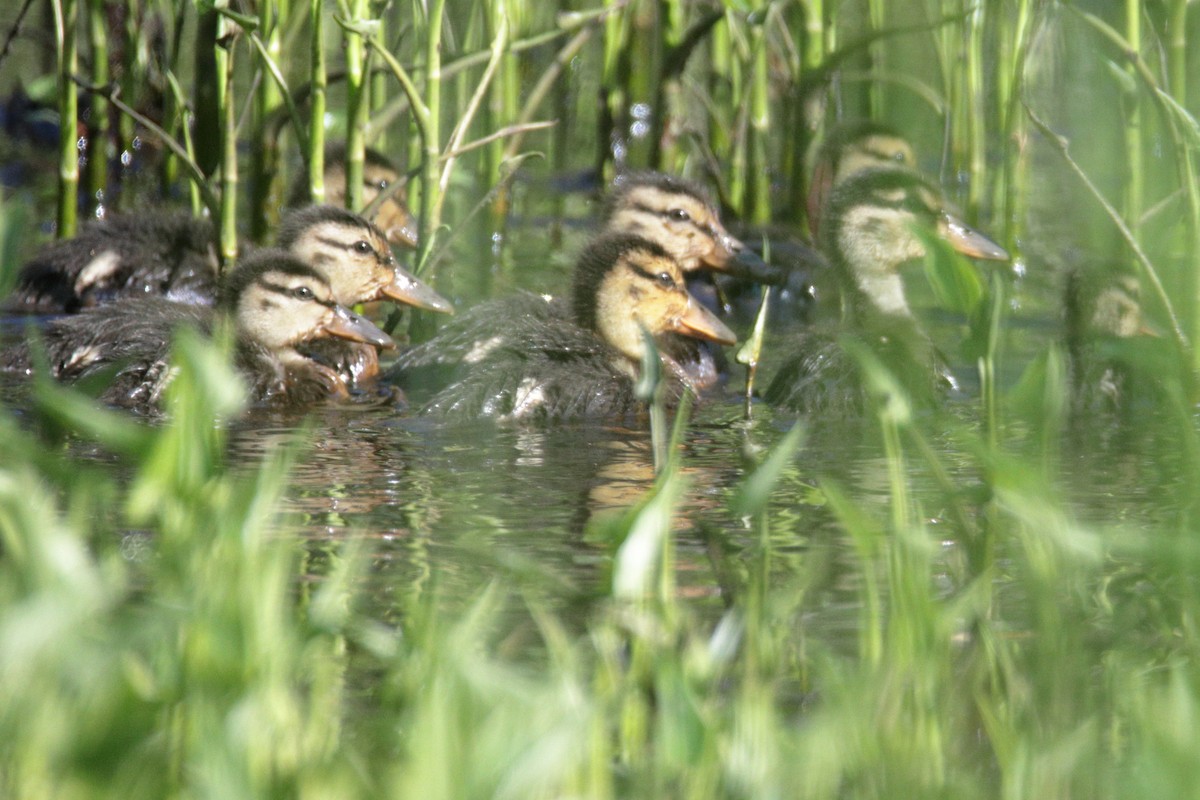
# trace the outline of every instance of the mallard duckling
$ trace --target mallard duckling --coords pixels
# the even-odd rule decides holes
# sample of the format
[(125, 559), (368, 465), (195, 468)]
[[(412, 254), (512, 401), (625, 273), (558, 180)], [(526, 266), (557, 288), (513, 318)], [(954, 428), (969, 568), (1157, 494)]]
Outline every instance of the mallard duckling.
[[(414, 249), (419, 245), (417, 224), (406, 202), (406, 192), (402, 188), (394, 191), (379, 207), (372, 220), (385, 234), (388, 241), (397, 246)], [(369, 206), (376, 197), (401, 179), (400, 173), (385, 155), (367, 147), (364, 154), (362, 202)], [(325, 203), (341, 207), (346, 206), (346, 167), (347, 155), (345, 142), (337, 142), (326, 146), (324, 160)], [(308, 183), (302, 175), (293, 185), (289, 200), (289, 206), (300, 207), (311, 203)]]
[(779, 274), (741, 241), (729, 233), (721, 222), (716, 208), (697, 184), (677, 176), (654, 172), (638, 172), (618, 176), (606, 200), (604, 218), (604, 231), (636, 235), (658, 244), (674, 258), (686, 274), (707, 268), (730, 273), (747, 280), (769, 283), (779, 280)]
[(20, 269), (15, 287), (3, 304), (7, 311), (48, 314), (72, 313), (122, 298), (161, 295), (174, 291), (212, 297), (218, 270), (216, 239), (212, 224), (183, 212), (148, 212), (118, 215), (86, 224), (77, 236), (49, 244)]
[(1173, 344), (1153, 331), (1146, 323), (1140, 297), (1140, 283), (1135, 275), (1120, 265), (1091, 264), (1087, 269), (1081, 266), (1068, 269), (1064, 291), (1065, 340), (1072, 409), (1078, 419), (1091, 421), (1096, 412), (1127, 412), (1138, 405), (1151, 405), (1156, 394), (1161, 398), (1165, 385), (1162, 376), (1177, 357), (1172, 355)]
[(830, 198), (823, 235), (824, 250), (841, 282), (847, 317), (835, 331), (808, 331), (784, 348), (796, 354), (784, 363), (763, 396), (771, 403), (802, 411), (859, 409), (865, 393), (857, 364), (844, 353), (841, 343), (852, 338), (876, 354), (917, 403), (931, 404), (950, 380), (942, 358), (912, 314), (898, 269), (902, 263), (925, 255), (925, 246), (913, 230), (918, 225), (935, 231), (955, 249), (973, 258), (1007, 260), (1008, 252), (946, 210), (936, 187), (909, 169), (864, 169), (835, 188)]
[[(248, 256), (230, 273), (215, 308), (158, 297), (131, 298), (52, 321), (41, 335), (52, 377), (65, 381), (76, 381), (107, 369), (117, 370), (100, 397), (110, 404), (147, 412), (157, 408), (172, 373), (168, 359), (172, 334), (185, 325), (211, 336), (219, 315), (231, 317), (236, 335), (236, 364), (250, 385), (254, 400), (294, 404), (347, 393), (345, 383), (335, 371), (303, 355), (302, 346), (322, 337), (336, 337), (376, 347), (393, 346), (391, 339), (371, 323), (335, 302), (330, 284), (316, 269), (283, 250), (263, 249)], [(21, 345), (4, 354), (1, 364), (7, 371), (33, 372), (29, 345)]]
[[(633, 388), (646, 347), (643, 330), (657, 338), (670, 333), (731, 345), (736, 337), (722, 322), (687, 293), (680, 265), (662, 246), (636, 235), (608, 234), (597, 238), (583, 251), (576, 265), (570, 305), (527, 294), (482, 305), (471, 311), (471, 326), (445, 333), (403, 354), (393, 375), (412, 378), (415, 366), (448, 365), (455, 367), (453, 378), (432, 397), (422, 413), (464, 417), (491, 417), (503, 420), (540, 420), (585, 417), (626, 417), (640, 409)], [(689, 382), (689, 374), (661, 352), (671, 390), (678, 395)]]

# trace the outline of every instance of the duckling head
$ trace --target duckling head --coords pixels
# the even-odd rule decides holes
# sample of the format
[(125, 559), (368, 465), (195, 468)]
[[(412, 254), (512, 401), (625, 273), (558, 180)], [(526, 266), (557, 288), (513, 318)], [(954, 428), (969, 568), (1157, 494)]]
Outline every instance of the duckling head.
[(903, 262), (924, 256), (925, 247), (914, 228), (921, 227), (933, 230), (959, 252), (975, 258), (1005, 260), (1010, 257), (1003, 248), (964, 222), (947, 208), (935, 186), (911, 170), (891, 168), (873, 168), (858, 172), (833, 189), (825, 216), (823, 245), (859, 303), (887, 315), (906, 316), (911, 314), (897, 269)]
[(778, 282), (780, 272), (766, 264), (761, 258), (725, 229), (714, 206), (699, 186), (680, 177), (661, 173), (643, 172), (623, 175), (616, 180), (606, 204), (605, 231), (637, 235), (656, 243), (674, 257), (685, 272), (706, 268), (729, 272), (739, 277), (758, 282)]
[(336, 303), (329, 283), (319, 271), (282, 250), (267, 248), (256, 252), (241, 261), (229, 275), (222, 290), (220, 303), (233, 317), (240, 335), (270, 352), (286, 364), (307, 363), (307, 359), (296, 350), (297, 346), (317, 338), (334, 337), (381, 347), (395, 346), (390, 337), (367, 320)]
[(839, 124), (831, 130), (816, 154), (807, 202), (807, 212), (810, 231), (814, 238), (819, 238), (821, 218), (833, 187), (843, 182), (851, 176), (867, 169), (885, 167), (897, 167), (915, 170), (917, 166), (915, 151), (909, 142), (889, 127), (869, 120)]
[(337, 302), (347, 306), (387, 298), (425, 309), (453, 313), (453, 308), (448, 301), (397, 264), (379, 227), (357, 214), (333, 205), (316, 205), (298, 209), (289, 213), (281, 222), (278, 237), (278, 245), (314, 267), (327, 278)]
[[(405, 191), (401, 188), (392, 190), (389, 197), (381, 203), (373, 218), (391, 243), (400, 247), (414, 249), (419, 245), (416, 221), (407, 206)], [(364, 154), (362, 199), (365, 205), (370, 205), (378, 195), (388, 190), (402, 177), (390, 160), (380, 152), (367, 147)], [(328, 144), (324, 152), (324, 164), (325, 202), (331, 205), (346, 207), (346, 147), (342, 142)], [(307, 183), (301, 180), (295, 183), (291, 191), (290, 205), (298, 207), (306, 204), (311, 200)]]
[(626, 234), (608, 234), (600, 237), (586, 248), (577, 264), (573, 289), (573, 311), (580, 326), (594, 331), (624, 357), (617, 367), (634, 376), (646, 349), (642, 330), (656, 337), (673, 333), (726, 345), (734, 344), (737, 338), (730, 329), (687, 292), (680, 264), (659, 244), (638, 236)]

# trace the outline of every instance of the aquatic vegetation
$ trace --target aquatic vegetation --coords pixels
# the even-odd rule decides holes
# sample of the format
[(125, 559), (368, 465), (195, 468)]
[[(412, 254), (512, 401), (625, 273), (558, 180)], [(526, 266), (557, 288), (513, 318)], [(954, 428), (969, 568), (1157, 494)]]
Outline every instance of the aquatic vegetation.
[[(0, 291), (57, 220), (63, 236), (77, 215), (171, 197), (214, 220), (226, 264), (254, 219), (269, 233), (281, 187), (298, 177), (321, 199), (326, 139), (345, 139), (351, 207), (372, 146), (394, 159), (419, 222), (417, 272), (459, 305), (514, 289), (563, 292), (592, 192), (620, 169), (665, 169), (708, 185), (724, 218), (763, 224), (762, 239), (803, 229), (808, 153), (837, 122), (872, 117), (911, 140), (916, 166), (1016, 257), (1013, 271), (984, 274), (930, 238), (923, 273), (904, 276), (912, 311), (964, 380), (963, 399), (927, 413), (875, 351), (845, 349), (869, 391), (852, 420), (796, 419), (754, 397), (669, 413), (654, 383), (651, 347), (640, 371), (652, 430), (591, 426), (445, 428), (383, 409), (341, 409), (241, 418), (245, 394), (229, 364), (232, 341), (178, 337), (165, 421), (136, 421), (42, 376), (0, 390), (0, 795), (74, 797), (310, 796), (447, 797), (1179, 797), (1195, 794), (1200, 708), (1196, 519), (1200, 440), (1195, 419), (1200, 240), (1195, 44), (1200, 20), (1194, 3), (819, 3), (558, 2), (306, 3), (127, 3), (53, 0), (53, 57), (26, 52), (29, 2), (5, 14), (0, 93), (9, 94), (16, 58), (59, 88), (6, 113), (0, 157), (64, 179), (51, 204), (18, 185), (0, 203)], [(776, 328), (790, 325), (765, 299), (746, 358), (767, 375), (784, 358)], [(58, 120), (54, 153), (37, 144), (31, 107)], [(1096, 381), (1118, 413), (1079, 400), (1081, 383)], [(428, 339), (436, 322), (415, 314), (409, 338)], [(81, 135), (87, 158), (111, 167), (78, 172)], [(24, 327), (5, 317), (0, 338)]]

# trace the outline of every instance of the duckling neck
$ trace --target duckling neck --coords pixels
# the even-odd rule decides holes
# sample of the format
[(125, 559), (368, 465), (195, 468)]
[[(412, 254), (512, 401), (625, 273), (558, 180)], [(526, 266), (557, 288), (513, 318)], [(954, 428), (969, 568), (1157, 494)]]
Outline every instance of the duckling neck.
[(874, 273), (859, 273), (854, 276), (855, 287), (858, 295), (858, 300), (855, 305), (859, 314), (870, 314), (891, 317), (912, 318), (912, 312), (907, 302), (902, 279), (897, 272), (876, 272)]

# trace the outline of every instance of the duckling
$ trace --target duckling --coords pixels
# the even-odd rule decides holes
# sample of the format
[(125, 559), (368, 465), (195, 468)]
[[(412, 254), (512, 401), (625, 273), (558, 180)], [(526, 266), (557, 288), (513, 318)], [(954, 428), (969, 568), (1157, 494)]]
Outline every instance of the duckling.
[[(397, 246), (412, 249), (418, 248), (419, 242), (416, 222), (406, 203), (406, 192), (400, 188), (381, 204), (373, 219), (375, 223), (385, 234), (388, 241)], [(400, 173), (386, 156), (371, 148), (366, 148), (364, 155), (362, 201), (369, 206), (378, 195), (400, 180)], [(344, 141), (328, 144), (324, 152), (325, 203), (341, 207), (346, 206), (346, 171), (347, 153)], [(299, 207), (312, 203), (307, 182), (302, 175), (293, 185), (289, 199), (289, 206)]]
[(1138, 406), (1152, 405), (1154, 396), (1163, 392), (1163, 366), (1172, 363), (1171, 342), (1157, 335), (1146, 323), (1140, 297), (1140, 282), (1126, 265), (1092, 264), (1085, 269), (1081, 264), (1068, 269), (1064, 289), (1064, 308), (1065, 340), (1072, 410), (1076, 420), (1091, 422), (1098, 411), (1123, 414)]
[(213, 225), (207, 220), (197, 219), (184, 212), (145, 212), (92, 221), (75, 237), (51, 243), (20, 269), (15, 287), (3, 305), (6, 311), (47, 314), (72, 313), (122, 298), (161, 295), (174, 291), (211, 297), (218, 272), (217, 246)]
[(675, 258), (685, 273), (692, 273), (703, 268), (727, 272), (744, 279), (762, 283), (772, 283), (780, 280), (777, 272), (742, 242), (727, 231), (720, 221), (717, 209), (697, 184), (677, 176), (654, 172), (636, 172), (617, 177), (606, 200), (603, 230), (637, 235), (658, 244)]
[(916, 173), (905, 169), (875, 168), (864, 170), (835, 187), (830, 197), (823, 234), (823, 246), (841, 283), (848, 316), (836, 331), (805, 332), (784, 348), (795, 354), (782, 365), (763, 396), (768, 402), (804, 412), (860, 409), (865, 395), (857, 364), (844, 353), (841, 343), (852, 338), (875, 353), (918, 404), (931, 405), (952, 380), (944, 361), (911, 312), (898, 269), (903, 262), (924, 256), (925, 247), (912, 228), (918, 224), (933, 229), (956, 250), (977, 259), (1007, 260), (1008, 252), (946, 210), (937, 189)]
[[(727, 345), (736, 342), (733, 332), (685, 291), (683, 268), (663, 247), (639, 236), (605, 233), (584, 249), (576, 265), (570, 305), (527, 294), (482, 305), (473, 314), (474, 328), (440, 335), (400, 356), (395, 374), (408, 376), (413, 365), (447, 364), (456, 367), (454, 376), (426, 404), (422, 413), (441, 416), (490, 417), (502, 420), (543, 420), (588, 417), (628, 417), (641, 408), (633, 389), (646, 348), (643, 330), (658, 338), (666, 334), (678, 334)], [(671, 392), (677, 396), (689, 383), (688, 373), (662, 352)]]
[[(73, 382), (110, 368), (116, 372), (100, 396), (107, 403), (144, 412), (156, 411), (172, 374), (168, 358), (173, 331), (189, 325), (211, 336), (219, 317), (231, 318), (236, 334), (235, 362), (249, 384), (255, 401), (294, 405), (346, 394), (345, 382), (335, 371), (303, 355), (302, 346), (322, 337), (337, 337), (375, 347), (393, 347), (393, 341), (373, 324), (336, 303), (330, 284), (317, 270), (283, 250), (262, 249), (244, 258), (228, 276), (215, 308), (158, 297), (130, 298), (52, 321), (41, 335), (52, 377)], [(30, 346), (23, 343), (2, 355), (0, 369), (32, 374)]]

